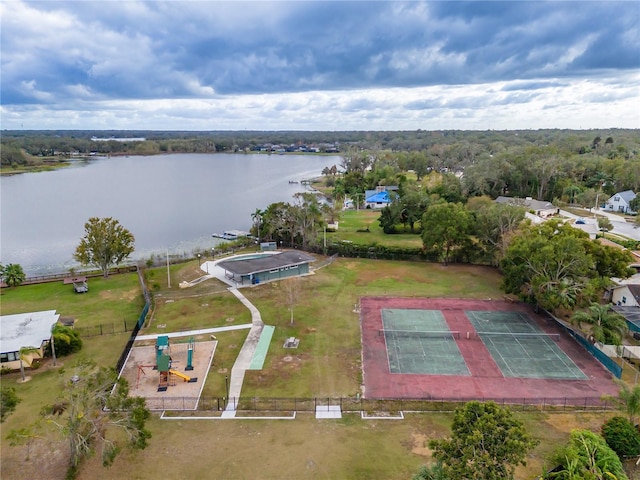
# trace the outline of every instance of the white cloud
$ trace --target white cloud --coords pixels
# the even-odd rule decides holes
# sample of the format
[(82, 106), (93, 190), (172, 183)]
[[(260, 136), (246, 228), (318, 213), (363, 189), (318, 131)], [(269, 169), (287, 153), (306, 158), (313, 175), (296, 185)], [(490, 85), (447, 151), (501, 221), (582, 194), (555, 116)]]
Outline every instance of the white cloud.
[(292, 2), (132, 1), (122, 2), (53, 1), (27, 3), (17, 0), (0, 3), (1, 97), (0, 120), (4, 128), (24, 128), (228, 129), (299, 129), (344, 130), (440, 128), (594, 128), (639, 126), (640, 59), (637, 54), (639, 10), (628, 2), (603, 4), (595, 2), (470, 2)]
[[(96, 129), (217, 130), (394, 130), (435, 129), (477, 129), (600, 128), (604, 127), (639, 128), (640, 75), (635, 74), (623, 79), (582, 80), (553, 83), (535, 90), (519, 89), (517, 83), (505, 82), (490, 84), (336, 91), (320, 91), (286, 94), (219, 96), (206, 99), (126, 100), (87, 102), (80, 101), (71, 106), (42, 114), (43, 106), (23, 107), (18, 111), (2, 107), (3, 128), (51, 129), (68, 128)], [(611, 81), (629, 86), (611, 90)]]

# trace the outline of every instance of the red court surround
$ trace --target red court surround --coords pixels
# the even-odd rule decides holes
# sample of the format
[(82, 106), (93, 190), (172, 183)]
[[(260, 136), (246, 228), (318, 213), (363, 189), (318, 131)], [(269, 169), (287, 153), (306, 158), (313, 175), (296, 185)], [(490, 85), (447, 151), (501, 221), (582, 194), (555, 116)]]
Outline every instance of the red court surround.
[[(608, 370), (551, 320), (535, 313), (529, 305), (506, 301), (430, 298), (363, 297), (360, 301), (360, 318), (363, 354), (364, 397), (372, 399), (391, 398), (452, 400), (490, 399), (520, 402), (537, 401), (558, 404), (584, 404), (586, 399), (591, 399), (590, 406), (604, 395), (616, 396), (619, 390)], [(559, 346), (588, 378), (587, 380), (557, 380), (518, 378), (505, 378), (481, 340), (468, 340), (465, 334), (476, 332), (465, 314), (464, 310), (491, 311), (518, 311), (524, 313), (544, 332), (560, 334)], [(472, 376), (402, 374), (390, 374), (384, 337), (377, 334), (383, 327), (380, 309), (408, 309), (441, 310), (450, 330), (461, 332), (461, 338), (456, 342)]]

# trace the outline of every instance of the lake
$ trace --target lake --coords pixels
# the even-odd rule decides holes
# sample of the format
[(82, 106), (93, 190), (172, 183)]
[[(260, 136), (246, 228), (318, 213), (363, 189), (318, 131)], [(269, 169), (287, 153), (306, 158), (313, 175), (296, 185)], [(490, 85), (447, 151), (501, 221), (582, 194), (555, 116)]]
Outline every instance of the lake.
[(145, 259), (155, 254), (190, 254), (196, 251), (208, 251), (220, 242), (211, 235), (232, 229), (248, 231), (252, 224), (251, 213), (278, 201), (293, 202), (293, 194), (306, 190), (298, 181), (320, 176), (322, 168), (340, 164), (339, 156), (241, 154), (173, 154), (169, 155), (98, 158), (75, 162), (72, 166), (52, 171), (1, 177), (0, 262), (4, 265), (11, 263), (20, 264), (28, 276), (63, 272), (78, 266), (71, 256), (84, 233), (84, 224), (91, 217), (113, 217), (132, 233), (136, 239), (133, 259)]

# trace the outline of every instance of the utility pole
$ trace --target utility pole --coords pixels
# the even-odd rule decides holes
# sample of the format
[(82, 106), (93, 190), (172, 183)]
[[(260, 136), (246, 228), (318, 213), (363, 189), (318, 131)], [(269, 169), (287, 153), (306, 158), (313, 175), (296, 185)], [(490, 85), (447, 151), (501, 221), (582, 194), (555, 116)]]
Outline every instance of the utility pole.
[(167, 249), (166, 254), (167, 273), (168, 283), (168, 288), (171, 288), (170, 272), (169, 263), (169, 253)]

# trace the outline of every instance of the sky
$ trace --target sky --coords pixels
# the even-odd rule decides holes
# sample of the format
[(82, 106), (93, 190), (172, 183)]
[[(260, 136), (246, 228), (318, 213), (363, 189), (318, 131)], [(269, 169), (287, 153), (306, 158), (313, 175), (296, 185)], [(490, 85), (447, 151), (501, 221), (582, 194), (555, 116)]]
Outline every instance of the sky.
[(38, 1), (0, 0), (0, 121), (2, 129), (189, 130), (492, 130), (558, 128), (640, 128), (640, 1), (582, 1), (554, 2), (532, 1), (467, 2), (323, 1), (250, 2), (184, 1)]

